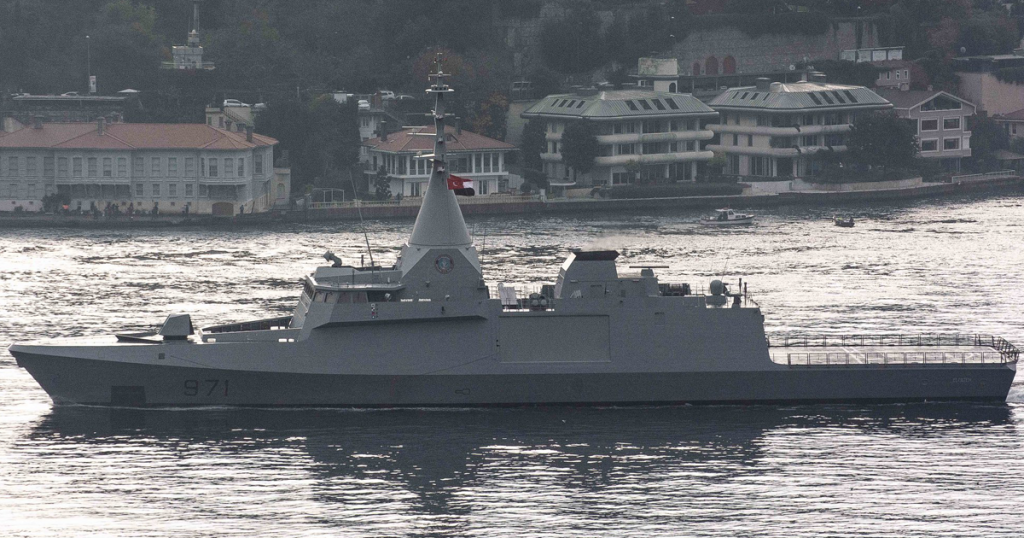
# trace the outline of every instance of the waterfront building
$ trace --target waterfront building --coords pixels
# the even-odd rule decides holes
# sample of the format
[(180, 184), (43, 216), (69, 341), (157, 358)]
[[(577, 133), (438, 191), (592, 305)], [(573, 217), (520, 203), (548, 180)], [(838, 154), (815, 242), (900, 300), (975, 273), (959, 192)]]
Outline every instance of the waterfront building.
[(893, 104), (898, 116), (913, 121), (916, 127), (920, 158), (935, 159), (940, 162), (945, 170), (952, 172), (959, 172), (961, 168), (961, 158), (970, 158), (971, 154), (969, 123), (976, 112), (976, 106), (972, 103), (944, 91), (904, 91), (879, 89), (877, 93)]
[(171, 214), (204, 214), (233, 215), (243, 206), (246, 213), (265, 211), (276, 206), (287, 205), (290, 187), (289, 171), (273, 167), (273, 147), (278, 143), (275, 139), (253, 133), (250, 126), (244, 132), (230, 131), (202, 124), (110, 124), (98, 119), (95, 123), (48, 124), (41, 121), (0, 138), (0, 210), (10, 211), (20, 207), (25, 211), (39, 210), (44, 195), (64, 192), (70, 197), (72, 209), (104, 208), (110, 203), (125, 211), (130, 204), (134, 209)]
[(977, 105), (979, 111), (983, 111), (992, 116), (1011, 113), (1024, 108), (1024, 93), (1016, 80), (1005, 74), (1015, 72), (1024, 68), (1024, 55), (1014, 54), (993, 55), (953, 58), (953, 66), (959, 81), (959, 95)]
[[(714, 136), (705, 126), (717, 118), (717, 113), (692, 95), (636, 89), (608, 91), (585, 90), (572, 94), (549, 95), (520, 114), (524, 119), (544, 121), (547, 145), (541, 156), (546, 176), (553, 181), (587, 186), (628, 184), (640, 179), (653, 182), (672, 181), (694, 181), (700, 170), (699, 165), (714, 157), (702, 145)], [(581, 174), (565, 165), (562, 156), (562, 137), (566, 127), (571, 121), (592, 121), (596, 128), (599, 153), (589, 173)]]
[[(366, 183), (370, 192), (374, 192), (377, 172), (383, 166), (389, 175), (391, 192), (406, 197), (416, 197), (424, 195), (431, 173), (430, 159), (420, 157), (430, 154), (434, 145), (434, 131), (432, 127), (406, 127), (394, 133), (382, 131), (379, 137), (369, 139), (362, 144), (360, 158), (365, 168)], [(507, 191), (518, 186), (510, 183), (508, 167), (508, 154), (517, 148), (508, 143), (455, 127), (446, 127), (445, 136), (450, 172), (475, 181), (474, 188), (477, 194), (484, 195)]]
[(1009, 138), (1024, 137), (1024, 109), (1020, 109), (1009, 113), (993, 115), (992, 119), (1003, 128)]
[(709, 103), (720, 115), (720, 123), (708, 127), (720, 137), (716, 144), (708, 145), (708, 149), (726, 155), (725, 174), (749, 177), (807, 177), (817, 175), (824, 165), (814, 155), (823, 151), (846, 151), (846, 138), (858, 114), (892, 108), (891, 104), (872, 90), (864, 87), (826, 83), (824, 75), (813, 72), (811, 80), (786, 84), (759, 78), (755, 86), (730, 88)]

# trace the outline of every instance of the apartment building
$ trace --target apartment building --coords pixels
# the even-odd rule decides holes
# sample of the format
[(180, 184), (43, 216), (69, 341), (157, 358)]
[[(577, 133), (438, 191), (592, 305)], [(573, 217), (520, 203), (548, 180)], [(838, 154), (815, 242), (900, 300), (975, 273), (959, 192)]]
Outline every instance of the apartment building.
[[(364, 164), (367, 189), (374, 192), (377, 172), (383, 166), (391, 178), (390, 189), (393, 194), (401, 194), (405, 197), (416, 197), (424, 195), (431, 173), (430, 161), (419, 156), (433, 154), (435, 127), (408, 127), (393, 133), (383, 132), (380, 137), (367, 140), (362, 145), (360, 159)], [(477, 194), (484, 195), (506, 191), (517, 186), (510, 184), (507, 155), (517, 148), (511, 144), (462, 129), (458, 126), (449, 126), (445, 129), (447, 157), (450, 172), (475, 181), (474, 188)]]
[[(547, 145), (541, 156), (547, 177), (552, 181), (589, 186), (630, 184), (639, 179), (646, 181), (693, 181), (701, 170), (699, 166), (714, 156), (702, 146), (714, 136), (706, 126), (715, 120), (717, 113), (690, 94), (631, 89), (612, 91), (591, 91), (547, 96), (521, 114), (524, 119), (544, 121)], [(585, 175), (565, 166), (562, 157), (562, 137), (568, 123), (575, 121), (592, 121), (596, 127), (599, 152), (592, 169)]]
[(864, 87), (825, 83), (825, 75), (814, 73), (809, 81), (785, 84), (762, 78), (754, 86), (729, 89), (711, 101), (710, 106), (720, 113), (720, 124), (708, 126), (720, 137), (717, 144), (708, 145), (709, 150), (726, 155), (726, 174), (754, 177), (807, 177), (817, 175), (823, 164), (813, 156), (820, 151), (846, 151), (846, 138), (858, 114), (892, 108), (891, 104), (872, 90)]
[(0, 210), (39, 210), (43, 196), (54, 193), (68, 193), (72, 209), (104, 208), (110, 203), (124, 210), (130, 205), (138, 210), (180, 215), (187, 209), (190, 214), (233, 215), (243, 208), (245, 213), (265, 211), (277, 205), (287, 205), (290, 188), (288, 170), (275, 170), (273, 164), (274, 139), (253, 133), (250, 127), (244, 132), (230, 131), (202, 124), (108, 124), (99, 120), (95, 123), (70, 123), (56, 124), (39, 122), (0, 138)]
[(916, 124), (920, 158), (938, 160), (946, 171), (957, 172), (961, 171), (961, 159), (970, 157), (971, 153), (969, 124), (976, 111), (976, 106), (972, 103), (944, 91), (917, 91), (877, 90), (878, 94), (893, 104), (898, 116), (911, 120)]

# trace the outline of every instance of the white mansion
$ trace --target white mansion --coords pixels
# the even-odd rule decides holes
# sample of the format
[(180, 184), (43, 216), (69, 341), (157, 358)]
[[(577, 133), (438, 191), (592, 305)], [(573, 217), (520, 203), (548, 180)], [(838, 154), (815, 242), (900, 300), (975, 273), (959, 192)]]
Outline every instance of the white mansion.
[(251, 127), (233, 131), (202, 124), (109, 124), (99, 120), (95, 123), (41, 123), (0, 136), (0, 210), (39, 211), (43, 196), (53, 193), (68, 193), (72, 209), (104, 208), (110, 203), (124, 210), (131, 204), (136, 210), (151, 211), (155, 208), (161, 213), (183, 213), (231, 215), (243, 208), (245, 213), (265, 211), (277, 205), (287, 205), (290, 188), (289, 170), (273, 168), (273, 147), (278, 141), (252, 132)]
[[(395, 133), (382, 133), (380, 137), (364, 141), (361, 148), (360, 161), (364, 163), (368, 191), (374, 192), (377, 171), (383, 166), (391, 179), (390, 184), (391, 193), (407, 197), (416, 197), (424, 195), (431, 171), (429, 160), (416, 157), (433, 153), (434, 137), (434, 127), (407, 127)], [(448, 126), (445, 131), (448, 162), (451, 172), (475, 181), (476, 194), (486, 195), (506, 191), (517, 186), (510, 184), (506, 155), (516, 148), (511, 144), (462, 129), (457, 126)]]
[(846, 136), (851, 130), (857, 114), (868, 111), (891, 109), (892, 104), (867, 87), (825, 83), (824, 75), (814, 73), (811, 80), (794, 83), (771, 82), (765, 78), (758, 79), (756, 86), (731, 88), (714, 98), (710, 104), (720, 115), (720, 124), (709, 126), (720, 138), (718, 144), (708, 145), (708, 149), (725, 154), (727, 161), (725, 174), (759, 177), (807, 177), (817, 175), (823, 164), (812, 156), (821, 151), (846, 151)]
[[(707, 126), (719, 114), (691, 95), (643, 90), (621, 90), (611, 91), (583, 90), (577, 93), (547, 96), (522, 113), (522, 117), (531, 120), (538, 119), (545, 122), (547, 146), (541, 156), (548, 179), (584, 185), (615, 185), (635, 182), (637, 171), (646, 180), (693, 181), (698, 173), (698, 163), (709, 161), (714, 156), (701, 145), (714, 136)], [(597, 129), (597, 140), (600, 148), (593, 167), (587, 174), (576, 174), (563, 163), (561, 152), (561, 139), (568, 121), (591, 120)]]

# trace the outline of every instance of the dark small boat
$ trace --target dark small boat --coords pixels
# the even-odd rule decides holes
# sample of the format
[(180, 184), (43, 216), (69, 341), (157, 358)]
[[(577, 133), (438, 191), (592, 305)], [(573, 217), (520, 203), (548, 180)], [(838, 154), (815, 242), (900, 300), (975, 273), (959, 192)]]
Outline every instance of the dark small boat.
[(854, 221), (853, 217), (844, 217), (846, 218), (836, 216), (833, 220), (835, 225), (841, 227), (850, 228), (854, 227)]

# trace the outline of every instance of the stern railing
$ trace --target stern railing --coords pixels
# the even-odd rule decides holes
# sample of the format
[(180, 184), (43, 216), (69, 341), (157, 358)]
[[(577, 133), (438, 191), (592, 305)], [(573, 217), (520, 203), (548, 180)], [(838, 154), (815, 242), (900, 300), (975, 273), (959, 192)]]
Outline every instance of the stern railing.
[(1017, 363), (1020, 352), (1013, 344), (998, 336), (979, 334), (865, 335), (797, 335), (766, 336), (769, 347), (781, 348), (802, 347), (842, 347), (865, 346), (890, 347), (976, 347), (989, 348), (995, 351), (938, 351), (932, 352), (920, 351), (908, 352), (896, 351), (888, 352), (874, 351), (795, 353), (786, 353), (787, 364), (896, 364), (919, 363), (929, 364), (978, 363)]

